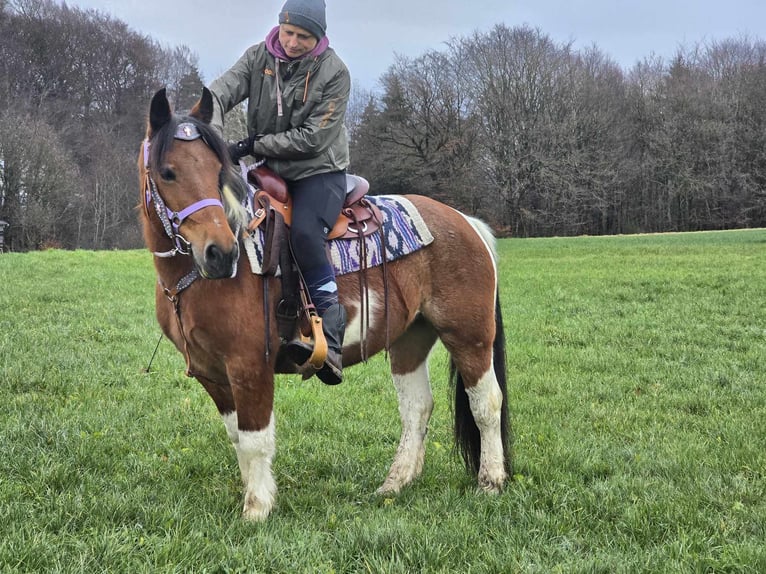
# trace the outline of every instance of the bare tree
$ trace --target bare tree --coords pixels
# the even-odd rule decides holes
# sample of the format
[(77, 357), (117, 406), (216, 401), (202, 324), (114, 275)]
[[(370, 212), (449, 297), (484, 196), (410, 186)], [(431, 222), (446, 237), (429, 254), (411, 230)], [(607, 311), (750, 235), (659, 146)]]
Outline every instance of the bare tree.
[[(65, 246), (97, 248), (140, 245), (140, 236), (132, 208), (136, 204), (135, 163), (139, 143), (145, 131), (146, 104), (153, 92), (170, 78), (179, 105), (190, 102), (192, 91), (198, 98), (202, 83), (196, 65), (196, 57), (186, 48), (164, 49), (150, 39), (129, 29), (127, 25), (96, 10), (84, 11), (48, 0), (13, 0), (3, 5), (0, 22), (0, 100), (9, 114), (31, 126), (44, 126), (48, 142), (56, 141), (56, 145), (15, 146), (13, 155), (3, 149), (0, 156), (5, 174), (24, 173), (27, 187), (20, 197), (15, 190), (11, 195), (16, 211), (12, 222), (25, 248), (32, 248), (41, 241), (57, 242)], [(66, 158), (67, 168), (57, 170), (62, 174), (76, 172), (82, 176), (68, 204), (57, 204), (57, 194), (70, 187), (53, 188), (40, 178), (30, 180), (31, 157), (37, 158), (36, 149), (46, 149), (47, 156), (37, 161), (40, 166)], [(52, 173), (45, 172), (50, 180), (57, 181)], [(30, 227), (28, 233), (18, 226)], [(36, 209), (35, 218), (27, 217)], [(56, 224), (45, 226), (45, 220)]]
[(16, 250), (34, 249), (47, 245), (70, 247), (77, 246), (72, 231), (68, 224), (72, 215), (78, 208), (78, 192), (79, 172), (52, 127), (40, 120), (7, 111), (0, 115), (0, 189), (2, 193), (2, 205), (0, 209), (0, 218), (10, 222), (9, 239), (11, 247)]

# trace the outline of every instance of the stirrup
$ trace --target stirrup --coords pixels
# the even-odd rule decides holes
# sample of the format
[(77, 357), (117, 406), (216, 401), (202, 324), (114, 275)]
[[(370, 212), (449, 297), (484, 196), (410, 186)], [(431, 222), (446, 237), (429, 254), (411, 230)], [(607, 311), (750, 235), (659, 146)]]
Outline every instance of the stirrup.
[(308, 295), (302, 276), (299, 274), (298, 290), (300, 299), (299, 315), (303, 315), (311, 334), (306, 333), (306, 325), (299, 327), (297, 337), (293, 342), (299, 348), (295, 350), (298, 357), (292, 360), (299, 366), (307, 363), (314, 371), (318, 371), (324, 364), (328, 351), (328, 347), (323, 328), (322, 318), (318, 314)]
[[(316, 370), (321, 369), (325, 362), (327, 356), (328, 348), (322, 325), (322, 318), (315, 314), (310, 315), (310, 324), (312, 332), (313, 343), (313, 351), (307, 362)], [(302, 334), (300, 339), (304, 340)], [(306, 339), (307, 343), (310, 340)]]
[(328, 347), (322, 326), (322, 319), (313, 313), (307, 313), (312, 333), (310, 337), (300, 332), (296, 338), (286, 344), (289, 358), (298, 366), (308, 364), (314, 372), (318, 371), (324, 365), (328, 352)]

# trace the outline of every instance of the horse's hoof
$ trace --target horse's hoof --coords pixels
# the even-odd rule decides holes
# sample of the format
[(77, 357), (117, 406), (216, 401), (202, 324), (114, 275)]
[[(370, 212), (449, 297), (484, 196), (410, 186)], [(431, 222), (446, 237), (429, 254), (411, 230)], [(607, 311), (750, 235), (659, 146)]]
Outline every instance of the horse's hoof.
[(488, 479), (480, 479), (478, 485), (480, 490), (485, 493), (493, 495), (497, 495), (501, 494), (504, 488), (504, 480), (497, 481)]
[(242, 515), (244, 520), (252, 522), (262, 522), (267, 519), (272, 509), (273, 503), (267, 503), (258, 499), (253, 497), (252, 499), (248, 498), (245, 502)]
[(384, 483), (384, 484), (375, 491), (375, 495), (380, 496), (395, 496), (400, 494), (401, 489), (392, 485), (388, 485)]
[(503, 490), (502, 486), (494, 485), (480, 485), (480, 491), (484, 493), (489, 495), (496, 496), (501, 494)]

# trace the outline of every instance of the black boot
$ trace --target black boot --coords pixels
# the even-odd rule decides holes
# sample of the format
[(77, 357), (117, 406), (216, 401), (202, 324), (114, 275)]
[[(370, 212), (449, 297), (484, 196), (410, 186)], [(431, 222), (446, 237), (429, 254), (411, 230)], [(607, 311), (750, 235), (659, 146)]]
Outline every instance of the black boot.
[[(341, 354), (346, 322), (346, 312), (342, 305), (335, 303), (322, 314), (322, 326), (328, 348), (327, 356), (323, 365), (316, 373), (322, 382), (329, 385), (336, 385), (342, 382), (342, 365)], [(285, 348), (290, 359), (299, 366), (307, 362), (313, 352), (313, 346), (298, 340), (288, 342)]]
[(346, 323), (346, 313), (344, 308), (341, 304), (337, 303), (327, 309), (322, 316), (323, 325), (323, 329), (328, 347), (327, 357), (324, 364), (317, 373), (318, 378), (324, 383), (328, 385), (336, 385), (342, 382), (342, 349)]

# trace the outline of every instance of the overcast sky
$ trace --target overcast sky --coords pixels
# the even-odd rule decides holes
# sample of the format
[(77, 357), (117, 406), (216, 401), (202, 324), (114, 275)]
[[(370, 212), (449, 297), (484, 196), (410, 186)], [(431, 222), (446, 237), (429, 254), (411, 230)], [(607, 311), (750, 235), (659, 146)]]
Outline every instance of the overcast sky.
[[(396, 54), (414, 58), (430, 50), (441, 50), (449, 38), (470, 36), (474, 31), (487, 32), (497, 23), (511, 27), (524, 24), (539, 29), (557, 43), (573, 42), (575, 48), (597, 46), (625, 69), (653, 54), (669, 59), (679, 47), (735, 37), (766, 40), (766, 0), (473, 0), (326, 0), (328, 31), (331, 44), (346, 62), (355, 84), (364, 89), (375, 89), (379, 78), (393, 62)], [(68, 5), (97, 9), (127, 23), (130, 27), (170, 48), (183, 44), (197, 54), (204, 79), (208, 83), (229, 67), (251, 45), (261, 40), (276, 22), (283, 0), (70, 0)]]

